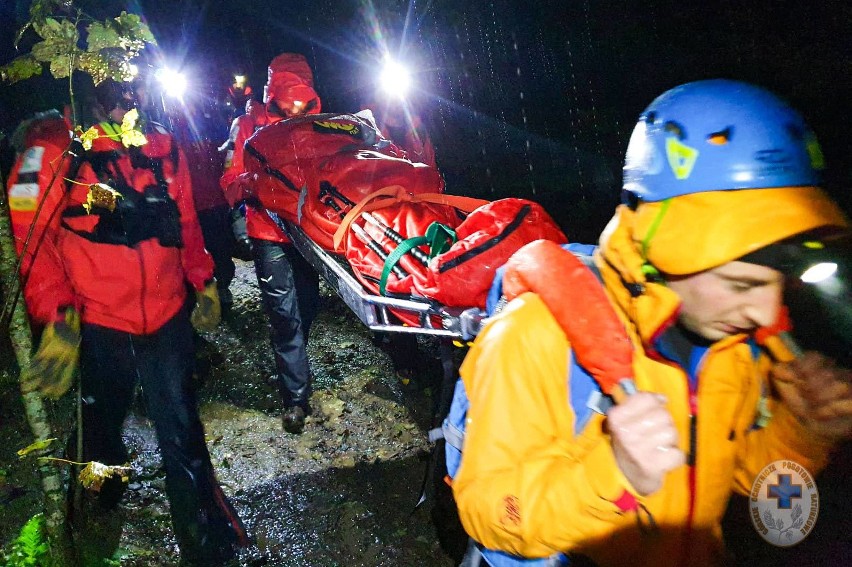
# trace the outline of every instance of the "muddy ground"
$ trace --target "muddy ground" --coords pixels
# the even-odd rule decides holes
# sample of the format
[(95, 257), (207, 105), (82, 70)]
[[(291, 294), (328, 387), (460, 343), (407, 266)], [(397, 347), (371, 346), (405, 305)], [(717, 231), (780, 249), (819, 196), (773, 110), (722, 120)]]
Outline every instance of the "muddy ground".
[[(231, 287), (235, 298), (234, 311), (216, 332), (205, 335), (199, 345), (200, 410), (212, 459), (221, 483), (240, 513), (256, 543), (242, 553), (236, 564), (282, 566), (389, 566), (412, 565), (447, 567), (454, 565), (460, 543), (457, 531), (445, 535), (453, 520), (435, 521), (434, 497), (416, 509), (431, 450), (425, 434), (431, 424), (434, 399), (440, 390), (441, 372), (438, 341), (421, 336), (416, 353), (392, 357), (393, 346), (380, 344), (329, 288), (323, 288), (323, 306), (309, 340), (309, 355), (315, 377), (311, 416), (302, 435), (291, 435), (281, 429), (279, 396), (268, 380), (275, 369), (252, 265), (237, 261), (237, 275)], [(100, 519), (87, 544), (93, 548), (86, 556), (106, 555), (104, 549), (114, 549), (112, 566), (171, 566), (179, 563), (171, 527), (154, 432), (139, 403), (126, 422), (126, 441), (134, 456), (131, 484), (117, 514)], [(39, 511), (40, 497), (33, 462), (16, 460), (15, 452), (31, 442), (15, 387), (7, 384), (0, 398), (0, 526), (0, 545), (9, 544), (29, 517)], [(70, 400), (50, 407), (53, 418), (60, 423), (70, 423)]]
[[(231, 287), (235, 297), (234, 313), (215, 332), (205, 335), (199, 346), (199, 380), (202, 416), (213, 461), (225, 490), (241, 514), (255, 542), (233, 565), (249, 566), (324, 567), (388, 566), (450, 567), (456, 565), (465, 541), (444, 498), (433, 495), (415, 511), (431, 450), (426, 440), (441, 379), (438, 341), (420, 336), (416, 353), (400, 351), (395, 345), (380, 344), (329, 288), (323, 288), (323, 305), (309, 341), (309, 354), (315, 376), (314, 413), (300, 437), (282, 432), (276, 389), (268, 381), (274, 366), (252, 265), (238, 262), (237, 275)], [(87, 561), (87, 566), (162, 567), (178, 565), (154, 433), (139, 405), (127, 421), (126, 440), (134, 455), (131, 486), (116, 514), (98, 518), (84, 542), (88, 557), (111, 556), (112, 561)], [(725, 526), (729, 547), (738, 557), (737, 565), (852, 565), (852, 483), (847, 482), (852, 466), (852, 446), (845, 446), (818, 480), (821, 505), (817, 526), (805, 541), (793, 548), (775, 548), (762, 541), (750, 524), (746, 500), (734, 498)], [(0, 394), (0, 545), (8, 545), (25, 521), (40, 509), (40, 494), (33, 462), (16, 458), (15, 452), (31, 442), (16, 387), (7, 382)], [(70, 395), (50, 409), (54, 421), (69, 427), (73, 410)], [(444, 492), (446, 488), (437, 477), (431, 485)], [(453, 359), (457, 365), (463, 353), (456, 349)]]

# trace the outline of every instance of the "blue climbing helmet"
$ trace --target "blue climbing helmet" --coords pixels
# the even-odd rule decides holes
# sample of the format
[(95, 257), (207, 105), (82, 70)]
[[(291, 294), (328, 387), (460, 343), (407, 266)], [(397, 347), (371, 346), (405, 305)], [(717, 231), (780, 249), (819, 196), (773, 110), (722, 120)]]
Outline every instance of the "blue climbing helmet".
[(818, 186), (824, 162), (817, 140), (800, 115), (777, 96), (761, 88), (739, 81), (716, 79), (688, 83), (669, 90), (654, 100), (641, 115), (629, 141), (624, 168), (624, 189), (644, 201), (660, 201), (673, 197), (710, 191), (783, 187)]

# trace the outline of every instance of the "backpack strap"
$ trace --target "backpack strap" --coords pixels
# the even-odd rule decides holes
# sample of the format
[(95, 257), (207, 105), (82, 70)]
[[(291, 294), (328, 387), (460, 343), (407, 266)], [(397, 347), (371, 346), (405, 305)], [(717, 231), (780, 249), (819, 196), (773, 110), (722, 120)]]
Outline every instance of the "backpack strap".
[[(581, 366), (571, 350), (569, 354), (569, 403), (575, 415), (574, 434), (578, 435), (586, 426), (594, 413), (604, 414), (614, 403), (612, 398), (603, 394), (597, 382), (585, 368)], [(497, 271), (486, 302), (486, 313), (489, 317), (500, 311), (508, 303), (502, 293), (502, 284), (505, 267), (500, 267)], [(594, 261), (593, 255), (597, 249), (596, 245), (569, 243), (561, 247), (571, 253), (587, 267), (596, 277), (602, 283), (602, 277), (600, 271)]]

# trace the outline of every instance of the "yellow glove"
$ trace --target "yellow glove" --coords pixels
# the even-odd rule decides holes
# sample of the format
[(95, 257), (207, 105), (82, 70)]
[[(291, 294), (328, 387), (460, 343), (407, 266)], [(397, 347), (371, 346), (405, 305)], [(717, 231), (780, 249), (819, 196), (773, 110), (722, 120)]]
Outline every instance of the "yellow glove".
[(196, 291), (196, 305), (191, 314), (191, 323), (196, 330), (202, 332), (209, 332), (215, 330), (221, 319), (221, 309), (217, 286), (215, 280), (205, 285), (204, 290)]
[(38, 350), (21, 374), (21, 390), (25, 393), (37, 391), (53, 399), (58, 399), (70, 389), (79, 360), (80, 332), (80, 316), (74, 308), (67, 308), (65, 312), (65, 320), (48, 324), (43, 332)]

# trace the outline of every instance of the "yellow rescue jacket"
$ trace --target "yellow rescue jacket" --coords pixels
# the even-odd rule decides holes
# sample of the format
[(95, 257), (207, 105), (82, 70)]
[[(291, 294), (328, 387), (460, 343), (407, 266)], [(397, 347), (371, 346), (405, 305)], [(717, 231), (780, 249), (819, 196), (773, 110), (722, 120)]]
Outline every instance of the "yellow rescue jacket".
[[(537, 294), (525, 293), (513, 301), (482, 330), (460, 369), (470, 403), (466, 426), (464, 458), (452, 485), (466, 532), (486, 547), (529, 558), (546, 557), (558, 552), (584, 554), (600, 565), (712, 565), (724, 562), (720, 523), (732, 490), (747, 495), (758, 473), (768, 464), (781, 458), (794, 460), (814, 474), (824, 466), (830, 448), (807, 433), (781, 403), (767, 398), (770, 361), (762, 354), (757, 357), (744, 335), (727, 338), (711, 346), (698, 371), (697, 388), (691, 393), (686, 369), (655, 355), (650, 347), (654, 338), (676, 320), (680, 299), (664, 285), (646, 282), (641, 269), (642, 261), (626, 227), (633, 213), (622, 206), (604, 234), (596, 259), (607, 294), (634, 343), (635, 382), (640, 390), (663, 393), (679, 433), (681, 449), (689, 454), (692, 441), (694, 462), (669, 473), (660, 491), (645, 498), (638, 496), (616, 464), (602, 415), (596, 414), (576, 435), (569, 391), (570, 345), (560, 327)], [(756, 427), (761, 417), (772, 417), (764, 427)], [(690, 421), (694, 421), (695, 438), (691, 440)], [(635, 283), (633, 295), (626, 287)]]

